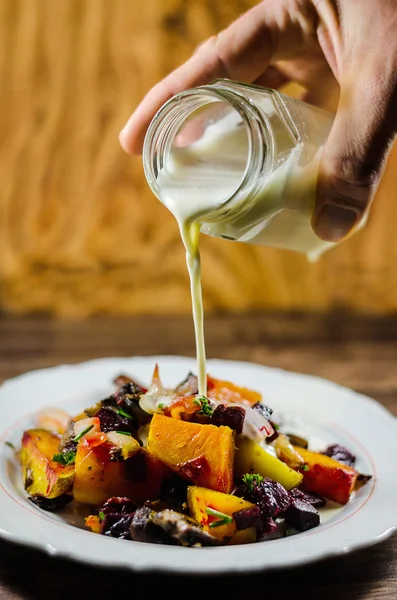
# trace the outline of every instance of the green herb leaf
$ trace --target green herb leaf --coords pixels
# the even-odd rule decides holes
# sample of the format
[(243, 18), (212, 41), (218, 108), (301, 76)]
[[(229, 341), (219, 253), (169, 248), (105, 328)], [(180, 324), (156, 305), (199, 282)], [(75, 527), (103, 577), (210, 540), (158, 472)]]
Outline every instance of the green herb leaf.
[(301, 467), (301, 468), (304, 472), (309, 471), (309, 466), (307, 464), (303, 464)]
[(264, 477), (257, 473), (255, 474), (247, 473), (243, 475), (242, 480), (245, 485), (251, 490), (252, 490), (254, 485), (259, 485), (264, 479)]
[(212, 416), (214, 410), (210, 400), (203, 396), (197, 396), (193, 401), (196, 405), (200, 407), (198, 414), (208, 416)]
[(115, 430), (115, 433), (128, 436), (131, 437), (132, 437), (132, 434), (130, 432), (122, 431), (117, 430), (116, 432)]
[(53, 461), (58, 463), (64, 466), (72, 465), (75, 461), (76, 453), (77, 452), (73, 450), (65, 453), (62, 453), (54, 454), (52, 458)]
[(213, 528), (229, 524), (231, 523), (231, 520), (227, 519), (219, 519), (221, 520), (211, 522), (209, 525), (210, 528)]
[(206, 513), (211, 516), (217, 517), (218, 521), (214, 521), (209, 524), (209, 527), (217, 527), (223, 525), (229, 524), (233, 522), (233, 518), (230, 516), (226, 514), (216, 510), (209, 507), (206, 508)]
[(160, 410), (163, 410), (165, 408), (165, 404), (164, 403), (160, 403), (157, 405)]
[(74, 442), (78, 442), (81, 438), (94, 428), (94, 425), (90, 425), (92, 426), (89, 426), (79, 434), (75, 437), (74, 437), (72, 441)]
[(116, 411), (118, 415), (122, 416), (131, 420), (133, 419), (133, 416), (121, 408), (118, 408)]
[(5, 441), (5, 445), (7, 446), (15, 452), (17, 451), (13, 443), (8, 441)]
[(277, 431), (281, 430), (280, 429), (280, 426), (276, 423), (272, 422), (273, 429)]
[(105, 515), (103, 511), (100, 511), (98, 514), (99, 517), (101, 521), (103, 521), (105, 517)]

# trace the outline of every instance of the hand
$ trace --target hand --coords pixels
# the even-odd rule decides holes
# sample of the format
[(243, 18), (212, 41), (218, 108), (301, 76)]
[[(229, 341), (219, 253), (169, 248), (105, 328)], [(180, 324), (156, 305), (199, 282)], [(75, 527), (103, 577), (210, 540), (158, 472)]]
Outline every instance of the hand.
[(336, 100), (337, 110), (333, 127), (323, 152), (320, 168), (316, 202), (312, 221), (314, 230), (321, 239), (337, 242), (347, 235), (359, 222), (372, 201), (397, 129), (397, 0), (264, 0), (216, 36), (203, 43), (188, 61), (155, 86), (137, 108), (120, 134), (121, 146), (129, 153), (141, 152), (145, 132), (154, 114), (170, 97), (187, 88), (205, 84), (221, 77), (277, 88), (290, 81), (298, 82), (306, 91), (303, 100), (329, 109)]

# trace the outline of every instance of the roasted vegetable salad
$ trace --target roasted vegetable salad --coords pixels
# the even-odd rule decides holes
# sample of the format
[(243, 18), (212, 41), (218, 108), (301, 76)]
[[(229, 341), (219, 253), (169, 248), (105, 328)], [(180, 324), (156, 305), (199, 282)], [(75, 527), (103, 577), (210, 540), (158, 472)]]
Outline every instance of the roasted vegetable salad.
[(37, 427), (23, 432), (20, 458), (24, 485), (31, 501), (41, 509), (49, 511), (61, 510), (71, 502), (87, 506), (86, 527), (94, 533), (129, 540), (196, 547), (251, 543), (310, 529), (320, 525), (319, 509), (331, 501), (344, 506), (354, 492), (372, 477), (359, 473), (355, 467), (355, 458), (349, 450), (336, 444), (317, 452), (311, 450), (307, 441), (296, 433), (286, 432), (274, 422), (272, 409), (265, 404), (258, 392), (208, 376), (207, 397), (198, 395), (197, 378), (191, 373), (175, 388), (164, 388), (156, 365), (150, 387), (143, 386), (126, 375), (120, 375), (114, 380), (115, 393), (77, 415), (71, 416), (58, 408), (45, 410), (37, 419)]

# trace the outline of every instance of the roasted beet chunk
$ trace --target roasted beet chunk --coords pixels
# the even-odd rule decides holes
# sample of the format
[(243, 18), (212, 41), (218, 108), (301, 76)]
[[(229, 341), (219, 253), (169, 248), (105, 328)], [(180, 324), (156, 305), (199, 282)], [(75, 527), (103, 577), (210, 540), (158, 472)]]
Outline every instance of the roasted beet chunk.
[(260, 510), (259, 506), (256, 505), (251, 507), (239, 510), (233, 513), (233, 517), (236, 525), (237, 530), (241, 530), (246, 529), (252, 527), (256, 528), (258, 531), (262, 531), (262, 522)]
[[(266, 478), (260, 481), (254, 481), (251, 486), (243, 486), (243, 497), (259, 506), (262, 518), (272, 517), (274, 518), (283, 515), (289, 507), (291, 503), (291, 499), (289, 494), (281, 484), (268, 478)], [(244, 487), (246, 488), (244, 492)]]
[(109, 406), (100, 409), (96, 415), (100, 421), (100, 428), (104, 433), (112, 431), (122, 431), (132, 433), (137, 430), (138, 424), (134, 416), (128, 417), (124, 416), (118, 413), (116, 408)]
[(290, 491), (290, 495), (293, 499), (297, 499), (301, 500), (310, 504), (315, 508), (320, 508), (325, 506), (326, 502), (325, 498), (314, 492), (307, 492), (302, 490), (298, 488), (295, 488)]
[(353, 466), (355, 464), (356, 458), (348, 449), (343, 446), (336, 444), (334, 444), (327, 447), (323, 453), (323, 454), (349, 466)]
[(230, 406), (230, 407), (220, 404), (215, 409), (212, 415), (211, 421), (213, 425), (220, 426), (227, 426), (234, 430), (239, 434), (242, 432), (246, 412), (244, 408), (237, 406), (234, 407)]
[(288, 524), (299, 531), (306, 531), (319, 525), (320, 521), (320, 517), (318, 512), (310, 503), (294, 498), (289, 508), (285, 514), (285, 518)]
[(32, 496), (28, 498), (29, 500), (41, 509), (50, 512), (54, 512), (62, 509), (73, 500), (73, 496), (65, 494), (56, 498), (50, 499), (39, 496)]
[(106, 515), (102, 522), (101, 527), (101, 534), (111, 537), (122, 539), (131, 539), (130, 532), (130, 528), (133, 518), (134, 514), (127, 514), (123, 515), (110, 513)]
[(98, 512), (103, 512), (105, 515), (110, 513), (115, 514), (123, 515), (133, 513), (137, 505), (133, 501), (128, 498), (124, 497), (112, 497), (106, 501), (102, 507), (100, 507)]

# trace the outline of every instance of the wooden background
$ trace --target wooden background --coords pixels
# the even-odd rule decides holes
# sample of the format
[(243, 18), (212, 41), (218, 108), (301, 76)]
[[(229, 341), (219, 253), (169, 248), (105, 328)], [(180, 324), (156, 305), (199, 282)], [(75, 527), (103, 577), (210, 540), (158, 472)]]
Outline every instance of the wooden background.
[[(190, 313), (190, 301), (184, 255), (174, 219), (150, 193), (143, 176), (141, 159), (124, 156), (118, 142), (117, 134), (132, 110), (152, 84), (190, 55), (199, 42), (220, 29), (255, 2), (251, 0), (35, 0), (0, 0), (0, 306), (4, 312), (17, 313), (37, 311), (64, 316), (82, 316), (92, 314)], [(390, 313), (397, 308), (397, 231), (396, 184), (397, 151), (392, 157), (367, 229), (311, 266), (304, 257), (277, 250), (242, 245), (203, 238), (204, 295), (207, 312), (255, 310), (263, 308), (329, 310), (337, 308), (374, 313)]]

